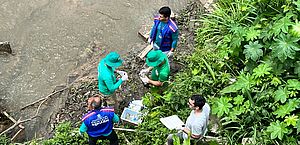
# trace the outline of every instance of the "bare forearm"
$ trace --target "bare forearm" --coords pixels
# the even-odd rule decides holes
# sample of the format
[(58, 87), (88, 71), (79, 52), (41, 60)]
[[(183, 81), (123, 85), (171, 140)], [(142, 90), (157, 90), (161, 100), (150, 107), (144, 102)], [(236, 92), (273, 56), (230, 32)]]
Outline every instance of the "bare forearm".
[(185, 127), (183, 130), (184, 133), (189, 134), (190, 132), (190, 130), (189, 129)]
[(149, 83), (155, 86), (162, 86), (162, 83), (160, 81), (156, 81), (152, 80), (149, 79)]
[[(185, 127), (183, 130), (183, 132), (187, 133), (185, 134), (190, 134), (190, 130), (189, 129)], [(195, 135), (191, 133), (191, 137), (196, 139), (201, 137), (201, 135)]]

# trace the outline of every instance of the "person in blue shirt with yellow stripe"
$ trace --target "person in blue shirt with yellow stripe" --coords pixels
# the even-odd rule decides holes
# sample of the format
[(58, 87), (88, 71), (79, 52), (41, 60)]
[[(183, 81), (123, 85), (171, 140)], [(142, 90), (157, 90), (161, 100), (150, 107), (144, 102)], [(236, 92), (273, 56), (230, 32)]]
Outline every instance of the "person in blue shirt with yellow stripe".
[(118, 137), (116, 133), (113, 129), (113, 123), (115, 123), (119, 122), (119, 117), (114, 113), (114, 109), (112, 108), (102, 108), (101, 105), (101, 101), (100, 97), (94, 97), (91, 102), (90, 105), (92, 106), (87, 106), (92, 110), (83, 116), (82, 120), (82, 124), (80, 127), (79, 133), (82, 134), (85, 132), (88, 134), (89, 138), (89, 145), (96, 145), (96, 144), (99, 139), (102, 140), (108, 140), (110, 141), (110, 145), (117, 145), (119, 144)]

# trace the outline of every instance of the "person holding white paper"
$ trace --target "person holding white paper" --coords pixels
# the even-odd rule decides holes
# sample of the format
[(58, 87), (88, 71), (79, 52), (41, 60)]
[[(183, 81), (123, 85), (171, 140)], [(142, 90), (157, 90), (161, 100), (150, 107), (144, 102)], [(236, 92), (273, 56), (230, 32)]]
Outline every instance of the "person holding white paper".
[[(199, 95), (194, 95), (188, 100), (188, 104), (189, 106), (192, 110), (189, 117), (188, 117), (186, 121), (185, 126), (178, 126), (176, 129), (180, 131), (176, 134), (180, 139), (187, 139), (188, 137), (188, 135), (191, 131), (191, 139), (198, 139), (200, 138), (206, 133), (208, 124), (210, 111), (210, 107), (206, 102), (205, 98)], [(170, 134), (167, 139), (167, 144), (169, 145), (173, 145), (173, 135), (175, 134)]]

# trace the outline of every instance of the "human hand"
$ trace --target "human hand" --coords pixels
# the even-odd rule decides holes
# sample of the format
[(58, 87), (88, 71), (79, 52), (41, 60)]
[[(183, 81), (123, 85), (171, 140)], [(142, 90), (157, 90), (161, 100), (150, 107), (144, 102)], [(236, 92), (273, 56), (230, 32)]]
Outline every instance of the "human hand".
[(127, 73), (123, 75), (121, 79), (123, 80), (121, 81), (127, 81), (128, 80), (128, 76)]
[(150, 70), (147, 68), (146, 69), (142, 69), (139, 74), (141, 76), (145, 76), (145, 74), (149, 73)]
[(167, 54), (168, 59), (169, 58), (172, 57), (174, 52), (173, 51), (169, 51)]
[(125, 75), (126, 75), (128, 74), (124, 71), (115, 71), (123, 77)]
[(179, 126), (175, 128), (175, 130), (180, 131), (184, 130), (184, 127), (180, 126)]
[(142, 77), (141, 78), (141, 79), (145, 85), (146, 84), (149, 83), (149, 78), (146, 76)]
[(151, 38), (149, 37), (147, 41), (150, 45), (151, 42)]

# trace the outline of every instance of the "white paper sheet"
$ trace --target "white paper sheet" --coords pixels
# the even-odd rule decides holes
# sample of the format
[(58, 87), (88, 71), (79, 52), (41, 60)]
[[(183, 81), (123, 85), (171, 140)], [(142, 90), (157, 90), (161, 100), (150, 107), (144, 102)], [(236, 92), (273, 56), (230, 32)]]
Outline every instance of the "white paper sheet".
[(177, 115), (171, 115), (173, 116), (169, 116), (164, 118), (160, 118), (160, 120), (167, 128), (171, 130), (174, 129), (178, 127), (182, 127), (183, 124), (184, 126), (184, 122), (182, 121), (181, 120)]

